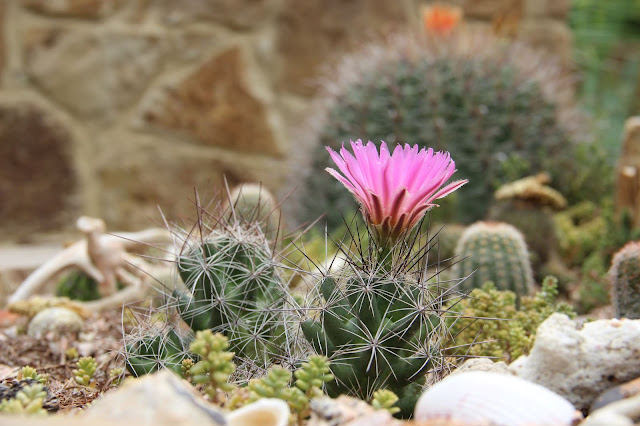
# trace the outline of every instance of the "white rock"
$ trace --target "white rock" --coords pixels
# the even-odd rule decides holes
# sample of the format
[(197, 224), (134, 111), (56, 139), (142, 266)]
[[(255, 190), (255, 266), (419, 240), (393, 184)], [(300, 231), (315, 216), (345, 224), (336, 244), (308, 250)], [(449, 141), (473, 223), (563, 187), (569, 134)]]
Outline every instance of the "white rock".
[(586, 323), (581, 330), (576, 322), (561, 314), (554, 314), (539, 326), (534, 345), (529, 356), (518, 360), (509, 368), (520, 377), (544, 386), (568, 399), (580, 410), (587, 409), (598, 395), (614, 385), (624, 383), (640, 376), (640, 364), (637, 359), (640, 354), (640, 320), (617, 319), (601, 320)]
[(504, 361), (495, 362), (488, 358), (470, 358), (454, 370), (448, 377), (473, 371), (479, 371), (500, 373), (510, 375), (514, 374), (508, 367)]
[(32, 318), (29, 324), (27, 334), (32, 337), (39, 338), (43, 337), (46, 333), (53, 333), (58, 336), (68, 333), (78, 333), (83, 329), (84, 322), (80, 316), (72, 310), (60, 307), (47, 308), (41, 311)]
[(290, 411), (288, 405), (285, 401), (278, 399), (261, 399), (253, 403), (240, 408), (232, 412), (227, 415), (227, 421), (229, 426), (252, 426), (256, 425), (267, 426), (287, 426), (289, 422)]

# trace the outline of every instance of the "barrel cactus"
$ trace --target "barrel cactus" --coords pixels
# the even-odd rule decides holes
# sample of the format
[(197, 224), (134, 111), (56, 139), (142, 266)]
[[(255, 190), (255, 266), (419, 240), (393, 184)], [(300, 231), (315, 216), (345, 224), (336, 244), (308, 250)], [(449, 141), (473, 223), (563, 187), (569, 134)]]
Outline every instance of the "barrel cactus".
[(570, 85), (562, 73), (536, 52), (518, 44), (510, 43), (487, 34), (473, 31), (458, 31), (445, 38), (405, 36), (394, 39), (387, 44), (373, 46), (347, 58), (333, 70), (325, 92), (299, 139), (308, 145), (301, 153), (307, 152), (308, 158), (294, 156), (292, 168), (305, 176), (292, 174), (291, 187), (300, 187), (300, 200), (295, 213), (300, 221), (311, 221), (326, 211), (330, 228), (342, 222), (341, 214), (357, 208), (349, 195), (339, 190), (340, 184), (322, 172), (329, 162), (320, 152), (327, 146), (337, 149), (343, 143), (360, 138), (390, 143), (409, 142), (451, 152), (458, 160), (460, 174), (475, 183), (457, 194), (457, 204), (465, 208), (449, 209), (454, 219), (469, 223), (484, 218), (494, 191), (499, 184), (545, 170), (552, 170), (554, 182), (563, 193), (570, 180), (573, 165), (571, 153), (578, 115), (571, 98)]
[(628, 243), (614, 255), (609, 273), (609, 277), (611, 282), (612, 300), (616, 317), (624, 317), (634, 319), (640, 319), (640, 242), (637, 241)]
[(175, 290), (172, 295), (181, 318), (193, 331), (208, 330), (221, 333), (229, 339), (230, 350), (235, 353), (240, 362), (246, 361), (264, 369), (288, 353), (285, 306), (287, 299), (287, 294), (269, 243), (262, 232), (256, 227), (237, 225), (214, 230), (204, 237), (188, 237), (182, 252), (177, 257), (177, 266), (179, 274), (186, 287), (186, 291)]
[(267, 188), (260, 184), (250, 183), (246, 183), (236, 186), (231, 190), (228, 198), (223, 204), (223, 211), (224, 221), (228, 223), (232, 223), (236, 221), (243, 223), (257, 223), (265, 234), (268, 240), (273, 241), (278, 238), (278, 232), (280, 225), (280, 214), (278, 204), (274, 196)]
[(456, 253), (460, 261), (453, 266), (453, 275), (469, 277), (461, 283), (461, 289), (468, 290), (482, 287), (485, 283), (490, 281), (494, 283), (498, 290), (510, 290), (520, 297), (530, 294), (534, 283), (529, 254), (523, 235), (513, 226), (505, 223), (497, 222), (477, 222), (469, 227), (463, 234), (456, 248)]
[(188, 346), (188, 340), (183, 337), (173, 328), (170, 327), (166, 329), (154, 328), (141, 331), (140, 335), (132, 334), (127, 336), (125, 348), (126, 367), (131, 374), (137, 377), (154, 372), (162, 368), (166, 368), (178, 374), (181, 374), (182, 363), (184, 359), (189, 358), (187, 350)]

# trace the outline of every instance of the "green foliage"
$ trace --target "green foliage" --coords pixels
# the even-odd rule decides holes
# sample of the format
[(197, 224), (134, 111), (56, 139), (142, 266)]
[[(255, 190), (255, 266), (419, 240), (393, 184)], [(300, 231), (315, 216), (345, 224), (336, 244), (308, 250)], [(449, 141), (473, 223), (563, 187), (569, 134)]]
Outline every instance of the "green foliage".
[(16, 394), (15, 398), (4, 400), (0, 402), (0, 413), (11, 414), (46, 415), (43, 404), (47, 394), (42, 383), (36, 383), (29, 386), (25, 386)]
[[(72, 300), (89, 301), (96, 300), (101, 298), (98, 283), (83, 271), (79, 270), (74, 270), (62, 277), (57, 286), (56, 291), (56, 297), (67, 297)], [(120, 290), (124, 288), (124, 284), (117, 282), (117, 288)]]
[(296, 379), (294, 387), (289, 387), (293, 374), (287, 369), (276, 366), (270, 368), (264, 378), (251, 380), (248, 385), (250, 402), (263, 398), (277, 398), (285, 400), (296, 415), (299, 424), (310, 415), (310, 399), (323, 395), (322, 389), (325, 384), (335, 379), (330, 372), (330, 364), (327, 358), (323, 356), (312, 355), (294, 373)]
[(470, 290), (474, 288), (480, 288), (485, 282), (490, 281), (494, 283), (498, 289), (513, 291), (519, 299), (530, 293), (533, 286), (533, 277), (527, 248), (522, 235), (518, 230), (509, 224), (497, 222), (479, 222), (466, 229), (458, 243), (456, 253), (461, 260), (452, 267), (454, 276), (463, 277), (470, 276), (460, 284), (461, 290)]
[(98, 283), (84, 272), (79, 270), (74, 270), (66, 275), (60, 280), (56, 289), (56, 296), (61, 297), (67, 297), (73, 300), (90, 301), (100, 299), (101, 296), (99, 290)]
[(182, 374), (182, 362), (187, 356), (186, 350), (187, 342), (172, 328), (166, 330), (152, 330), (151, 332), (143, 333), (142, 337), (135, 341), (131, 341), (126, 344), (126, 368), (133, 375), (137, 377), (154, 372), (163, 367), (169, 369), (178, 374)]
[(499, 291), (491, 281), (471, 292), (469, 301), (465, 301), (451, 307), (452, 311), (458, 311), (459, 315), (448, 319), (456, 345), (456, 351), (472, 356), (493, 357), (510, 362), (529, 352), (533, 344), (538, 326), (554, 312), (560, 312), (572, 317), (576, 315), (568, 304), (556, 303), (557, 292), (557, 279), (548, 276), (543, 282), (541, 290), (534, 297), (522, 297), (520, 309), (516, 309), (516, 295), (510, 291)]
[(389, 390), (379, 390), (374, 393), (371, 403), (372, 406), (377, 409), (385, 409), (391, 413), (392, 415), (397, 413), (401, 410), (397, 407), (394, 407), (394, 405), (399, 399), (397, 395)]
[(92, 379), (97, 368), (97, 361), (92, 357), (82, 357), (77, 361), (76, 366), (77, 367), (73, 372), (75, 381), (80, 385), (85, 386), (90, 386), (91, 379)]
[(640, 242), (631, 242), (627, 244), (614, 255), (609, 273), (610, 281), (611, 279), (612, 299), (616, 317), (624, 317), (634, 319), (640, 319)]
[(115, 386), (119, 386), (121, 383), (124, 376), (124, 369), (122, 368), (113, 368), (109, 370), (108, 374), (110, 382)]
[[(204, 331), (198, 331), (190, 346), (190, 351), (200, 357), (199, 361), (188, 368), (188, 374), (193, 382), (197, 384), (205, 384), (205, 393), (209, 396), (211, 400), (216, 401), (217, 397), (219, 391), (228, 391), (232, 390), (234, 386), (229, 383), (229, 377), (235, 371), (236, 367), (233, 361), (234, 353), (226, 351), (229, 347), (228, 339), (224, 336), (218, 333), (214, 334), (209, 329)], [(183, 362), (182, 366), (185, 370), (189, 363)]]
[(558, 213), (554, 216), (554, 223), (559, 235), (559, 249), (564, 261), (571, 266), (575, 266), (582, 265), (586, 258), (594, 252), (600, 247), (608, 232), (606, 222), (593, 202), (589, 201), (584, 201), (562, 212)]
[(628, 0), (604, 1), (598, 0), (573, 0), (569, 22), (572, 30), (574, 43), (574, 60), (581, 74), (579, 93), (583, 105), (598, 124), (594, 126), (597, 133), (596, 138), (606, 149), (609, 154), (609, 164), (614, 163), (620, 148), (624, 123), (627, 117), (640, 113), (640, 103), (637, 95), (640, 82), (638, 78), (640, 74), (640, 0)]
[(34, 367), (26, 366), (22, 368), (20, 373), (21, 379), (30, 379), (35, 380), (39, 382), (44, 385), (46, 385), (48, 380), (47, 376), (38, 373)]
[(609, 283), (607, 277), (607, 267), (603, 257), (597, 252), (593, 252), (584, 262), (581, 268), (581, 279), (578, 290), (578, 298), (573, 303), (578, 313), (585, 314), (590, 312), (596, 308), (610, 304), (609, 289)]
[(443, 43), (404, 37), (382, 46), (376, 46), (344, 61), (331, 76), (334, 80), (316, 114), (316, 126), (304, 135), (313, 144), (301, 214), (302, 220), (311, 220), (326, 211), (329, 226), (334, 227), (341, 222), (340, 212), (355, 210), (355, 204), (337, 181), (324, 172), (326, 166), (334, 167), (323, 147), (340, 148), (341, 144), (357, 139), (370, 140), (378, 145), (383, 140), (392, 145), (397, 142), (417, 144), (451, 152), (459, 170), (457, 175), (472, 182), (457, 194), (458, 208), (451, 210), (457, 215), (452, 219), (470, 222), (484, 218), (493, 192), (500, 183), (546, 170), (551, 173), (561, 192), (571, 198), (569, 184), (580, 166), (573, 161), (574, 135), (572, 130), (578, 115), (565, 89), (570, 86), (561, 73), (535, 63), (538, 54), (521, 46), (517, 48), (504, 41), (485, 34), (460, 32)]
[(287, 295), (269, 244), (262, 233), (239, 225), (231, 229), (214, 231), (205, 238), (189, 241), (183, 253), (178, 256), (177, 263), (180, 275), (187, 288), (187, 293), (177, 290), (173, 293), (180, 316), (194, 331), (207, 330), (223, 333), (229, 340), (230, 348), (241, 361), (249, 361), (263, 368), (267, 367), (278, 358), (287, 355), (286, 334), (284, 305)]

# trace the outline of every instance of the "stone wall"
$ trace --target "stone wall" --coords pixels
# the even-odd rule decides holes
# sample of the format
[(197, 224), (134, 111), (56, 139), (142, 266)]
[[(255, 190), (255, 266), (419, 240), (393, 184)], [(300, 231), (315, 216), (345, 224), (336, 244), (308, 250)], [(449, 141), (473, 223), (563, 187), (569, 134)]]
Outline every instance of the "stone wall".
[[(159, 207), (169, 219), (193, 215), (194, 186), (203, 200), (210, 199), (221, 186), (223, 173), (230, 184), (242, 181), (261, 181), (276, 192), (285, 181), (287, 153), (296, 146), (289, 136), (302, 119), (315, 89), (314, 81), (343, 53), (372, 38), (418, 25), (421, 2), (416, 0), (0, 0), (0, 240), (33, 241), (35, 236), (68, 230), (78, 215), (86, 214), (104, 217), (110, 229), (129, 229), (150, 226), (160, 221)], [(570, 57), (570, 36), (565, 22), (570, 0), (459, 0), (469, 21), (489, 24), (504, 35), (516, 35), (558, 52), (565, 61)]]

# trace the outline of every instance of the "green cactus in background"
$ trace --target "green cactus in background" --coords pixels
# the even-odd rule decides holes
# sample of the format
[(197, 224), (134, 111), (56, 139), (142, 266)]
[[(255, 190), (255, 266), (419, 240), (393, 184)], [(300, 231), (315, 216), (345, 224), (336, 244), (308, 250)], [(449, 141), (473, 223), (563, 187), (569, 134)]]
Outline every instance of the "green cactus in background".
[(640, 319), (640, 242), (637, 241), (628, 243), (614, 255), (609, 273), (609, 277), (611, 285), (612, 300), (615, 312), (615, 316), (619, 318), (624, 317), (632, 319)]
[(543, 280), (542, 288), (534, 297), (526, 296), (521, 299), (520, 308), (516, 308), (516, 295), (511, 291), (498, 291), (493, 283), (489, 282), (471, 292), (469, 299), (458, 303), (451, 303), (450, 309), (460, 314), (447, 319), (450, 325), (450, 330), (455, 342), (454, 349), (450, 353), (454, 355), (485, 357), (493, 357), (509, 362), (529, 353), (532, 348), (538, 326), (555, 311), (574, 317), (575, 313), (569, 305), (556, 302), (558, 291), (555, 277), (548, 277)]
[(141, 337), (136, 338), (135, 340), (130, 337), (126, 345), (126, 367), (129, 372), (136, 377), (151, 373), (163, 367), (169, 369), (178, 374), (182, 374), (182, 363), (185, 358), (189, 358), (186, 349), (189, 346), (187, 340), (182, 338), (172, 327), (167, 330), (153, 330), (149, 332), (143, 332)]
[[(431, 273), (427, 274), (425, 264), (430, 244), (418, 244), (392, 250), (379, 264), (376, 259), (380, 250), (372, 243), (367, 247), (359, 246), (355, 254), (342, 245), (341, 251), (347, 258), (345, 267), (331, 274), (324, 275), (310, 294), (308, 317), (301, 324), (303, 333), (316, 352), (329, 358), (335, 381), (326, 384), (328, 395), (334, 397), (344, 393), (370, 402), (377, 390), (386, 389), (398, 395), (399, 416), (409, 417), (424, 384), (426, 372), (436, 369), (441, 351), (443, 324), (440, 317), (444, 315), (442, 304), (444, 288)], [(353, 245), (363, 240), (356, 235)], [(451, 290), (448, 297), (455, 298)]]
[[(565, 74), (547, 61), (542, 62), (538, 53), (518, 44), (512, 44), (484, 33), (460, 31), (444, 41), (407, 36), (394, 39), (388, 44), (374, 46), (344, 60), (333, 72), (325, 94), (301, 139), (309, 142), (307, 163), (295, 157), (296, 167), (309, 164), (301, 173), (306, 173), (306, 182), (301, 189), (298, 215), (299, 221), (310, 221), (326, 211), (330, 229), (342, 223), (340, 212), (346, 213), (357, 209), (350, 194), (340, 190), (341, 184), (324, 172), (330, 161), (323, 151), (326, 145), (335, 149), (356, 139), (370, 140), (377, 144), (381, 141), (417, 144), (451, 152), (461, 175), (473, 182), (455, 195), (461, 208), (451, 210), (455, 220), (470, 222), (484, 218), (494, 190), (501, 183), (545, 170), (550, 170), (558, 189), (569, 197), (580, 188), (571, 187), (571, 178), (576, 175), (572, 154), (579, 115)], [(300, 186), (301, 176), (292, 174), (291, 188)]]
[(533, 285), (533, 278), (529, 255), (523, 236), (516, 228), (508, 224), (499, 222), (477, 222), (469, 227), (463, 234), (456, 248), (456, 253), (459, 257), (460, 261), (453, 266), (453, 275), (461, 277), (468, 277), (461, 284), (461, 289), (466, 291), (476, 288), (481, 288), (483, 284), (489, 281), (493, 282), (499, 290), (509, 290), (514, 292), (518, 298), (528, 295), (532, 291)]
[(0, 402), (0, 413), (11, 414), (46, 415), (47, 413), (43, 407), (43, 403), (47, 396), (47, 393), (42, 383), (35, 383), (21, 389), (16, 395), (15, 398), (4, 400)]
[(230, 192), (229, 197), (223, 205), (223, 218), (226, 223), (232, 223), (236, 220), (244, 224), (257, 223), (269, 241), (275, 241), (278, 237), (278, 232), (280, 225), (280, 212), (275, 198), (270, 191), (260, 184), (245, 183), (237, 186)]
[[(102, 297), (100, 293), (98, 283), (82, 270), (74, 270), (63, 276), (58, 283), (56, 290), (56, 296), (61, 297), (67, 297), (72, 300), (89, 301), (100, 299)], [(120, 290), (124, 288), (124, 284), (117, 282), (117, 288)]]
[(261, 232), (256, 232), (255, 228), (245, 228), (241, 224), (227, 229), (213, 231), (204, 238), (192, 238), (186, 242), (184, 250), (177, 258), (177, 268), (188, 291), (174, 291), (173, 295), (180, 316), (194, 331), (209, 330), (221, 333), (229, 339), (230, 348), (241, 362), (248, 361), (260, 368), (266, 368), (274, 362), (288, 355), (286, 313), (284, 308), (288, 299), (284, 284), (279, 274), (269, 243)]

